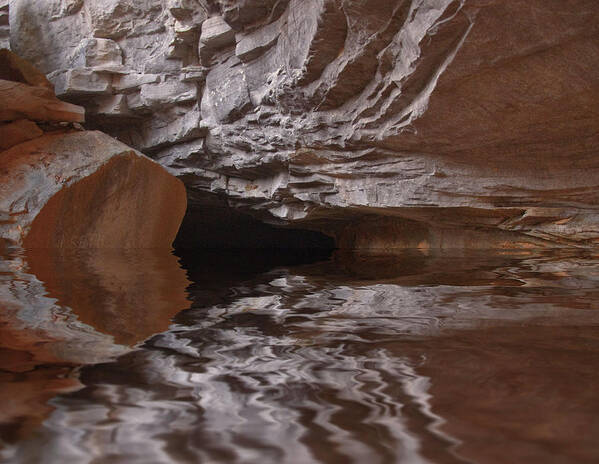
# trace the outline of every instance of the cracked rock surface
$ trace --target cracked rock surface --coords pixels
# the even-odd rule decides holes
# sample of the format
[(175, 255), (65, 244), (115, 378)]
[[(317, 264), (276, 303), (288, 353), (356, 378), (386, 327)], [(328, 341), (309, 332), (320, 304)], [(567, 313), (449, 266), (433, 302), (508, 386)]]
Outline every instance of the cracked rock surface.
[(272, 224), (319, 230), (335, 237), (339, 246), (379, 251), (400, 248), (596, 246), (599, 242), (599, 72), (599, 4), (594, 0), (210, 0), (105, 0), (92, 2), (68, 0), (10, 0), (11, 47), (47, 72), (61, 97), (87, 108), (89, 122), (157, 160), (185, 182), (192, 207), (223, 200), (228, 206)]

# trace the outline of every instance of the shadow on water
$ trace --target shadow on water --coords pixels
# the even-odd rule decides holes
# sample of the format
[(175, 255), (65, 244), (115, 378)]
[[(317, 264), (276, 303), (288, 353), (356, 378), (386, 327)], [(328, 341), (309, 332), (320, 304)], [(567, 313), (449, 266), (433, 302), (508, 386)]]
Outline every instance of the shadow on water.
[(566, 252), (512, 254), (488, 253), (425, 254), (416, 251), (390, 257), (273, 252), (206, 251), (179, 253), (182, 270), (173, 255), (39, 257), (14, 254), (4, 259), (0, 273), (0, 300), (7, 309), (2, 315), (2, 356), (0, 386), (11, 406), (0, 417), (0, 434), (6, 446), (0, 455), (7, 462), (46, 462), (401, 463), (564, 463), (595, 462), (599, 457), (599, 400), (596, 394), (599, 376), (599, 256)]

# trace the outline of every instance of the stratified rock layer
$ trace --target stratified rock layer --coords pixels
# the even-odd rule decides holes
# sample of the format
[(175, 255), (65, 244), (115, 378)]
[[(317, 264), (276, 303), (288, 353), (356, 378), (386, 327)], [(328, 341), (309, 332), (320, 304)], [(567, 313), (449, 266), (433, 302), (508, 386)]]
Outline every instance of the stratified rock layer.
[(253, 0), (108, 0), (85, 3), (53, 0), (43, 7), (33, 0), (11, 0), (11, 46), (47, 71), (63, 96), (88, 108), (92, 123), (138, 149), (145, 150), (185, 181), (194, 207), (213, 195), (225, 198), (228, 205), (269, 223), (320, 230), (336, 237), (339, 246), (376, 250), (409, 247), (595, 247), (599, 242), (599, 110), (599, 41), (599, 4), (594, 0), (548, 1), (454, 0), (290, 0), (257, 2)]
[(3, 49), (0, 53), (0, 140), (0, 160), (0, 238), (30, 248), (150, 248), (169, 247), (174, 240), (186, 209), (186, 194), (183, 184), (158, 164), (107, 135), (96, 131), (83, 131), (77, 123), (84, 121), (84, 108), (57, 100), (49, 82), (29, 64)]

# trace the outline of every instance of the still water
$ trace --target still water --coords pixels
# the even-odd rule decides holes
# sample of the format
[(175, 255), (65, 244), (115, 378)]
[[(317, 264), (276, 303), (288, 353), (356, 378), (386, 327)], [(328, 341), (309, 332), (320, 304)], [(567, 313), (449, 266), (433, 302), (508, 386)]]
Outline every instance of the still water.
[(389, 258), (377, 257), (231, 253), (184, 254), (181, 258), (165, 252), (122, 253), (111, 251), (56, 255), (6, 250), (0, 261), (0, 462), (12, 463), (594, 463), (599, 462), (599, 256), (567, 252), (511, 254), (492, 253), (427, 255), (413, 251)]

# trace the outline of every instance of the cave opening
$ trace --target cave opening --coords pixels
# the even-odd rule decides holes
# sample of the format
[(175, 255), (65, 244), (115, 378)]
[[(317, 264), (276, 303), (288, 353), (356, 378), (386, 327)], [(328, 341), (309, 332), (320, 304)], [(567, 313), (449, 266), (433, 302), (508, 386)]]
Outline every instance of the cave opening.
[(226, 200), (216, 196), (210, 195), (198, 204), (197, 198), (189, 205), (174, 243), (175, 254), (180, 257), (183, 263), (193, 263), (199, 260), (214, 263), (216, 268), (224, 264), (236, 263), (234, 267), (242, 272), (263, 271), (276, 266), (305, 264), (329, 259), (336, 247), (334, 238), (316, 230), (280, 227), (269, 224), (249, 215), (238, 211), (226, 204)]

